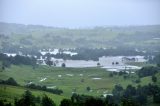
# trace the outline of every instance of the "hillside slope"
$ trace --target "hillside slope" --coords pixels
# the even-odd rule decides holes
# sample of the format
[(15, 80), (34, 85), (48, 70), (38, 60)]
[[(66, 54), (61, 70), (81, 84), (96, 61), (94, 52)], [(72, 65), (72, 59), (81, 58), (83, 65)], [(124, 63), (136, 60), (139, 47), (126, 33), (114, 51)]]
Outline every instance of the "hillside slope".
[(53, 94), (43, 91), (36, 90), (24, 88), (24, 87), (11, 86), (7, 85), (0, 85), (0, 99), (3, 99), (1, 100), (5, 99), (9, 102), (14, 103), (14, 99), (16, 98), (20, 98), (24, 93), (26, 90), (30, 90), (31, 91), (33, 95), (37, 97), (37, 96), (41, 97), (45, 94), (53, 100), (54, 100), (54, 102), (58, 105), (59, 105), (61, 100), (65, 98), (64, 96), (57, 95)]
[(0, 48), (7, 48), (12, 47), (16, 48), (20, 47), (29, 48), (64, 48), (85, 47), (95, 48), (104, 47), (116, 47), (120, 46), (127, 47), (146, 48), (155, 49), (160, 48), (159, 46), (160, 42), (160, 25), (137, 26), (132, 26), (112, 27), (96, 27), (92, 28), (74, 29), (61, 28), (32, 25), (13, 24), (5, 23), (0, 23)]

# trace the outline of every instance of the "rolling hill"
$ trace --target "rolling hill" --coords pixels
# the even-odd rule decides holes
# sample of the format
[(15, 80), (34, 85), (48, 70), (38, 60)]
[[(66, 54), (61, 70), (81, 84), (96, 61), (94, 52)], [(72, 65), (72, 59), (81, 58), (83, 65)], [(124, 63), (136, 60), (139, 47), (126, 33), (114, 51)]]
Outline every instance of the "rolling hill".
[(36, 25), (27, 25), (8, 23), (2, 23), (1, 21), (0, 26), (0, 47), (2, 51), (5, 48), (42, 48), (75, 48), (79, 47), (98, 48), (107, 48), (126, 47), (144, 49), (159, 50), (160, 46), (159, 47), (160, 41), (160, 25), (132, 26), (122, 26), (108, 27), (104, 26), (104, 27), (83, 28), (77, 29), (61, 28), (51, 27)]

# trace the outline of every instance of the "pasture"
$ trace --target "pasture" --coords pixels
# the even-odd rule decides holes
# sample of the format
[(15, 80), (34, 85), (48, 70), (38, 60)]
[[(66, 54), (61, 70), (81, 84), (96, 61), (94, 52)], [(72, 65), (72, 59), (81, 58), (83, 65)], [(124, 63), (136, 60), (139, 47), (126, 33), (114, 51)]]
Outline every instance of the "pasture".
[[(136, 86), (139, 85), (134, 81), (138, 78), (136, 74), (131, 74), (127, 76), (130, 76), (126, 79), (124, 79), (124, 75), (121, 76), (117, 75), (113, 75), (113, 77), (109, 77), (111, 72), (106, 71), (106, 69), (102, 69), (97, 67), (91, 68), (64, 68), (58, 67), (60, 68), (45, 66), (39, 66), (35, 69), (34, 69), (30, 66), (24, 66), (26, 65), (18, 66), (12, 65), (11, 67), (1, 72), (0, 73), (0, 79), (4, 79), (5, 80), (9, 78), (9, 77), (13, 77), (17, 82), (19, 84), (23, 86), (27, 84), (32, 83), (39, 85), (45, 85), (49, 88), (57, 88), (62, 89), (64, 93), (62, 95), (66, 97), (66, 98), (70, 98), (73, 92), (80, 94), (90, 95), (95, 96), (102, 96), (100, 95), (111, 93), (115, 85), (118, 84), (122, 85), (124, 88), (129, 84), (133, 84), (131, 85)], [(142, 81), (139, 84), (143, 85), (147, 84), (152, 81), (150, 77), (146, 77), (140, 80)], [(90, 89), (89, 91), (85, 88), (90, 87), (91, 91)]]

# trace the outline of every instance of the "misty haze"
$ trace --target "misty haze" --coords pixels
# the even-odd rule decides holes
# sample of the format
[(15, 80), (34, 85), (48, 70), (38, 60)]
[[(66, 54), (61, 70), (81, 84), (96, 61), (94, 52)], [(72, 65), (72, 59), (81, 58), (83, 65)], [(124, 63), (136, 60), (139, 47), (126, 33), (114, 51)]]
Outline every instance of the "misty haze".
[(159, 106), (160, 104), (160, 13), (160, 0), (1, 0), (0, 3), (0, 106)]

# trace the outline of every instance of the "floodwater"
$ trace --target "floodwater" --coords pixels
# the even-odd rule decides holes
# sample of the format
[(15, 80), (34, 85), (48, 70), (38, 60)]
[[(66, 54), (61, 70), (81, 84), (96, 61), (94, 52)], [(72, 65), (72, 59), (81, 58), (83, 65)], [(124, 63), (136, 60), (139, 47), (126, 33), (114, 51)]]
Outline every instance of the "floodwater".
[[(103, 68), (107, 69), (109, 71), (118, 71), (126, 69), (141, 69), (141, 67), (129, 65), (125, 64), (124, 60), (123, 62), (122, 59), (124, 56), (107, 56), (109, 57), (102, 56), (104, 57), (100, 57), (99, 60), (100, 61), (95, 61), (91, 60), (87, 61), (83, 60), (68, 60), (62, 61), (57, 64), (57, 67), (61, 67), (61, 64), (64, 63), (65, 63), (66, 67), (82, 68), (87, 67), (97, 67), (97, 63), (100, 63), (100, 67)], [(144, 56), (126, 56), (124, 57), (131, 58), (136, 58), (136, 61), (134, 62), (144, 62), (148, 61), (144, 59)]]

